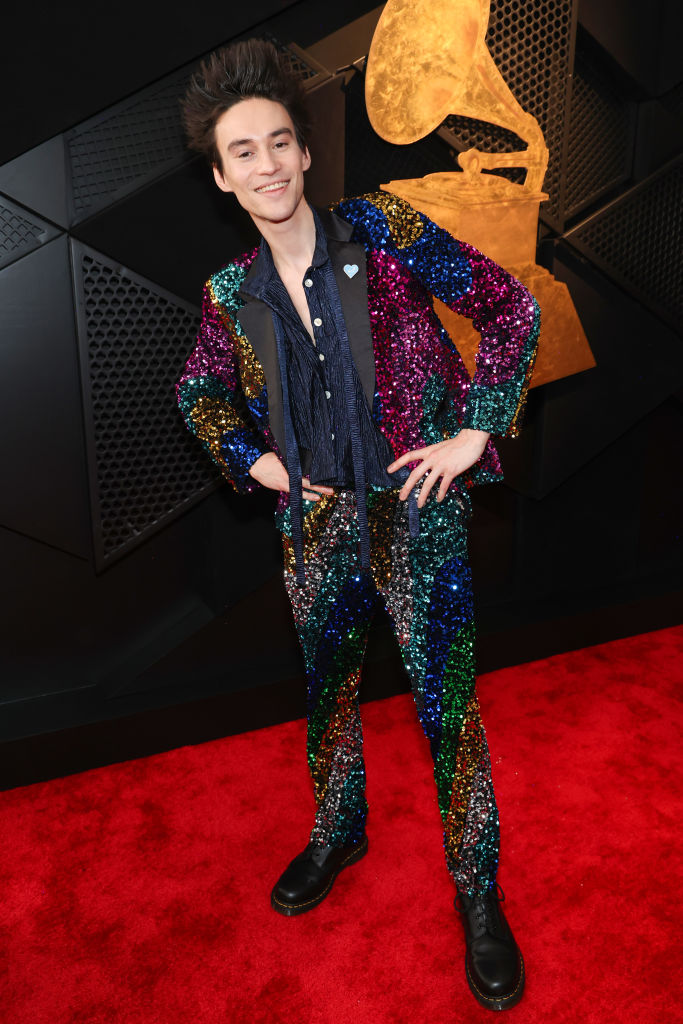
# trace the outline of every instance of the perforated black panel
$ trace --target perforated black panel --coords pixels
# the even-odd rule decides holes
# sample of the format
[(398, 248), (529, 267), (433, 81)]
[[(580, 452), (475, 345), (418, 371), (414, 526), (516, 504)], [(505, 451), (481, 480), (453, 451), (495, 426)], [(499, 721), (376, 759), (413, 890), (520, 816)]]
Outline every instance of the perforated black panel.
[(489, 152), (500, 152), (517, 150), (525, 148), (525, 144), (515, 133), (477, 119), (456, 115), (450, 115), (443, 123), (442, 127), (446, 129), (459, 152), (468, 148), (476, 148)]
[[(437, 133), (459, 153), (472, 147), (488, 153), (507, 152), (516, 152), (526, 149), (526, 144), (515, 133), (477, 119), (464, 117), (459, 115), (450, 115), (442, 124)], [(524, 183), (526, 176), (525, 168), (501, 168), (491, 172), (517, 183)]]
[(311, 83), (315, 80), (326, 75), (325, 70), (298, 46), (294, 45), (286, 45), (282, 43), (274, 36), (266, 36), (275, 45), (287, 62), (291, 72), (302, 79), (307, 83)]
[(194, 340), (199, 319), (199, 311), (147, 281), (111, 263), (99, 253), (73, 242), (80, 345), (84, 382), (84, 398), (96, 564), (101, 567), (128, 550), (203, 495), (217, 477), (184, 426), (177, 410), (174, 387)]
[(605, 71), (601, 70), (595, 59), (577, 49), (568, 135), (565, 203), (564, 216), (569, 218), (630, 178), (635, 128), (635, 109), (633, 104), (626, 101)]
[(4, 197), (0, 195), (0, 267), (4, 266), (27, 254), (59, 233), (35, 215), (25, 210)]
[(683, 201), (683, 158), (679, 158), (566, 235), (568, 241), (642, 302), (679, 330), (683, 327)]
[(66, 134), (71, 180), (73, 220), (78, 222), (164, 170), (188, 158), (180, 121), (178, 102), (187, 84), (187, 72), (183, 71), (164, 79), (163, 83), (141, 93), (98, 118), (91, 120)]
[[(539, 2), (524, 0), (492, 0), (486, 41), (490, 52), (506, 83), (523, 109), (537, 119), (549, 151), (549, 162), (544, 187), (550, 198), (541, 208), (543, 219), (555, 226), (561, 223), (561, 187), (563, 168), (563, 140), (568, 109), (569, 87), (575, 25), (574, 0), (546, 0)], [(473, 146), (489, 152), (518, 149), (519, 142), (514, 134), (486, 123), (456, 116), (447, 119), (444, 126), (457, 138), (456, 148), (463, 149)], [(515, 170), (498, 172), (514, 180), (523, 180), (524, 174)]]

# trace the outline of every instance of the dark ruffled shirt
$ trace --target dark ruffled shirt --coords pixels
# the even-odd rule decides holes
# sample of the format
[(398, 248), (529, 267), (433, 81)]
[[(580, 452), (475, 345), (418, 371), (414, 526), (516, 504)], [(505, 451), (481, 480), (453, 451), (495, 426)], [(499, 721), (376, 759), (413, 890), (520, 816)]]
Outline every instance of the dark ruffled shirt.
[(258, 272), (249, 283), (249, 290), (269, 305), (275, 317), (279, 319), (285, 345), (290, 409), (303, 474), (314, 484), (353, 487), (354, 481), (351, 434), (344, 379), (343, 346), (350, 359), (352, 386), (352, 409), (358, 422), (360, 441), (364, 455), (366, 485), (397, 486), (385, 469), (394, 460), (389, 444), (372, 420), (357, 371), (353, 362), (345, 333), (341, 337), (337, 327), (341, 304), (329, 257), (326, 237), (317, 214), (313, 211), (316, 224), (316, 243), (311, 265), (304, 276), (303, 284), (314, 332), (315, 344), (304, 326), (277, 271), (267, 242), (262, 238)]
[(394, 460), (389, 443), (373, 421), (351, 353), (345, 328), (340, 298), (328, 251), (326, 236), (318, 215), (313, 211), (316, 227), (316, 242), (312, 262), (302, 282), (311, 318), (315, 342), (311, 339), (276, 269), (268, 243), (262, 238), (257, 272), (248, 282), (248, 291), (271, 308), (277, 341), (282, 385), (293, 538), (300, 577), (303, 571), (301, 525), (301, 475), (308, 477), (312, 484), (354, 488), (357, 494), (362, 564), (369, 568), (369, 541), (365, 503), (366, 486), (396, 487), (408, 475), (403, 471), (390, 475), (385, 468)]

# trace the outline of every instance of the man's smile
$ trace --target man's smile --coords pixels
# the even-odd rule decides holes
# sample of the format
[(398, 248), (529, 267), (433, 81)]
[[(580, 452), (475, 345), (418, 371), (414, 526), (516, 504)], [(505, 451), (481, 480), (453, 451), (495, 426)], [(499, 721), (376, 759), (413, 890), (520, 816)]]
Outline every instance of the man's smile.
[(260, 193), (274, 191), (285, 187), (289, 183), (288, 180), (283, 180), (258, 187), (254, 190)]

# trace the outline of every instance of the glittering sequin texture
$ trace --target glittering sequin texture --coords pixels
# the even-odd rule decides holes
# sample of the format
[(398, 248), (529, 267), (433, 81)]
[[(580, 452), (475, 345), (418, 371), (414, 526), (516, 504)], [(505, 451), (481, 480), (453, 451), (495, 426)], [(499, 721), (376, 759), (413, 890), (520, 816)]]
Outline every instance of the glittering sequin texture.
[(228, 480), (241, 492), (250, 492), (258, 486), (248, 474), (249, 468), (261, 455), (275, 447), (269, 430), (267, 396), (263, 371), (233, 315), (241, 304), (235, 295), (245, 275), (245, 264), (241, 261), (224, 269), (205, 285), (202, 304), (202, 321), (196, 346), (188, 361), (177, 388), (179, 406), (189, 428), (201, 440)]
[[(380, 604), (387, 608), (411, 682), (418, 716), (430, 746), (448, 870), (461, 889), (470, 894), (487, 890), (495, 880), (498, 855), (498, 820), (487, 744), (475, 691), (474, 640), (471, 581), (466, 548), (466, 528), (470, 513), (469, 487), (503, 477), (495, 449), (490, 439), (478, 463), (454, 481), (441, 504), (431, 495), (420, 512), (418, 531), (396, 489), (368, 487), (367, 516), (370, 539), (370, 569), (360, 566), (358, 505), (354, 491), (342, 489), (314, 503), (303, 501), (303, 575), (296, 575), (288, 494), (281, 493), (275, 520), (283, 533), (286, 582), (305, 659), (307, 679), (308, 757), (317, 809), (312, 840), (341, 846), (362, 836), (367, 815), (361, 722), (358, 695), (361, 666), (371, 620)], [(369, 399), (375, 381), (372, 415), (395, 456), (454, 436), (463, 428), (483, 429), (498, 437), (516, 436), (533, 365), (539, 329), (539, 309), (528, 289), (480, 252), (459, 242), (396, 196), (379, 193), (341, 201), (333, 210), (328, 234), (345, 254), (338, 272), (360, 287), (357, 300), (344, 286), (344, 319), (365, 365), (356, 366)], [(283, 445), (277, 416), (280, 381), (274, 335), (269, 348), (266, 328), (250, 341), (240, 326), (240, 319), (255, 331), (267, 321), (248, 316), (259, 308), (244, 309), (240, 288), (257, 254), (250, 252), (212, 276), (205, 289), (200, 334), (178, 386), (178, 400), (187, 424), (238, 491), (258, 487), (248, 470), (266, 452)], [(433, 309), (434, 297), (471, 320), (481, 335), (473, 380)]]
[[(353, 227), (352, 239), (366, 250), (368, 307), (375, 366), (373, 417), (391, 445), (394, 456), (455, 435), (463, 427), (486, 430), (498, 437), (517, 435), (538, 340), (540, 313), (534, 298), (522, 284), (474, 248), (455, 239), (401, 199), (385, 192), (341, 201), (332, 211)], [(257, 486), (248, 469), (266, 451), (278, 449), (271, 431), (264, 371), (235, 316), (244, 302), (237, 293), (257, 252), (247, 253), (212, 277), (205, 288), (201, 325), (197, 343), (178, 385), (179, 405), (187, 423), (238, 490), (247, 491)], [(433, 296), (472, 321), (481, 336), (473, 380), (433, 309)], [(480, 460), (453, 485), (460, 488), (503, 478), (494, 446), (490, 440)]]
[(361, 666), (372, 616), (382, 603), (388, 610), (411, 682), (419, 719), (431, 748), (448, 870), (461, 889), (470, 893), (487, 890), (495, 880), (498, 857), (498, 815), (493, 791), (488, 750), (475, 692), (474, 637), (471, 579), (466, 550), (466, 526), (471, 511), (468, 494), (452, 489), (441, 504), (431, 496), (422, 512), (420, 535), (410, 537), (406, 505), (398, 499), (398, 491), (371, 489), (367, 499), (371, 539), (371, 570), (360, 568), (355, 493), (345, 490), (308, 505), (306, 517), (305, 580), (301, 585), (294, 574), (289, 509), (276, 516), (284, 538), (286, 582), (305, 659), (308, 685), (308, 724), (307, 751), (317, 809), (311, 839), (321, 844), (344, 845), (362, 837), (368, 810), (359, 699)]

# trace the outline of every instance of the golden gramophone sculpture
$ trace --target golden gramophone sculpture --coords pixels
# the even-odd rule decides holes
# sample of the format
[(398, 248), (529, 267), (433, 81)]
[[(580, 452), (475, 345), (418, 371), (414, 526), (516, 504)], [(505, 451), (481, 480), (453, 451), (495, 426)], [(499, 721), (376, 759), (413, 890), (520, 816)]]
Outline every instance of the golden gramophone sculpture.
[[(539, 204), (549, 196), (541, 191), (549, 155), (538, 122), (523, 110), (510, 91), (487, 48), (485, 40), (491, 0), (387, 0), (375, 32), (367, 61), (365, 96), (369, 118), (376, 133), (394, 144), (411, 144), (435, 130), (451, 113), (491, 123), (514, 133), (526, 144), (526, 149), (507, 153), (491, 153), (472, 148), (458, 155), (461, 171), (428, 174), (423, 178), (391, 181), (380, 187), (402, 197), (456, 237), (473, 244), (524, 282), (535, 296), (542, 309), (542, 326), (537, 360), (531, 387), (596, 365), (566, 286), (535, 263)], [(479, 337), (469, 323), (439, 303), (437, 311), (458, 346), (471, 373), (474, 369), (474, 359)], [(513, 167), (526, 169), (525, 182), (520, 185), (490, 171)]]

